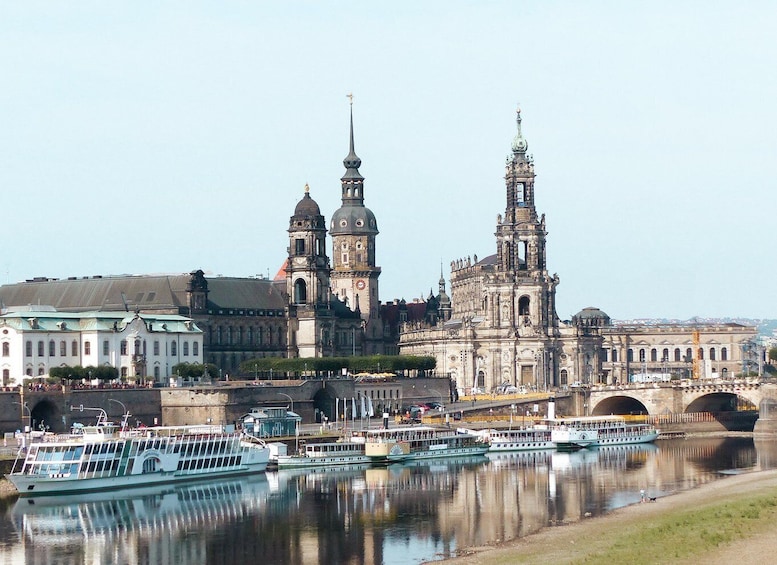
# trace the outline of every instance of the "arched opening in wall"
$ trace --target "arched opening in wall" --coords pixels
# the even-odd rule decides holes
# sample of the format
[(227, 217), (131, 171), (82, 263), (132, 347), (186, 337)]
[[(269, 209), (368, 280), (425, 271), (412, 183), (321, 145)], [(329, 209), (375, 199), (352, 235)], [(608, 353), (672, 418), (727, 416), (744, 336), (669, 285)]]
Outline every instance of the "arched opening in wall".
[(303, 279), (298, 279), (294, 284), (294, 302), (297, 304), (302, 304), (306, 303), (307, 299), (307, 285)]
[(518, 270), (527, 270), (527, 263), (526, 259), (527, 255), (528, 242), (524, 241), (520, 241), (517, 243), (516, 250), (518, 255), (517, 259), (518, 265), (517, 264)]
[[(62, 421), (62, 414), (58, 407), (53, 403), (47, 400), (42, 400), (32, 407), (30, 412), (32, 423), (32, 430), (37, 431), (49, 431), (57, 433), (62, 433), (68, 431)], [(94, 413), (89, 413), (90, 420), (83, 423), (94, 424)], [(26, 419), (24, 424), (27, 425)]]
[(560, 381), (559, 385), (563, 387), (567, 386), (568, 384), (568, 372), (565, 368), (560, 371)]
[(477, 374), (477, 382), (476, 386), (480, 388), (485, 388), (485, 373), (483, 370), (479, 370)]
[(530, 312), (530, 298), (527, 296), (520, 296), (518, 307), (520, 316), (529, 316)]
[(647, 407), (641, 402), (634, 398), (626, 396), (614, 396), (605, 399), (591, 408), (591, 415), (599, 416), (608, 415), (645, 415), (649, 414)]
[(725, 393), (719, 392), (705, 395), (698, 398), (690, 403), (685, 411), (686, 413), (697, 412), (713, 412), (711, 413), (724, 412), (743, 411), (748, 412), (757, 411), (758, 409), (754, 404), (745, 398), (732, 393)]

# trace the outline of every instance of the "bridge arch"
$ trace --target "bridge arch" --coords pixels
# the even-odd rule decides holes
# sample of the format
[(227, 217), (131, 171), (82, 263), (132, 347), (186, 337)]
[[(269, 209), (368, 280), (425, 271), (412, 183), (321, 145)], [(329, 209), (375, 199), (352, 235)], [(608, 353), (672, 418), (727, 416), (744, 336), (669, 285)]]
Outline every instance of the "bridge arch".
[(757, 410), (757, 407), (748, 399), (731, 392), (715, 392), (701, 395), (689, 402), (685, 409), (685, 413), (696, 412), (724, 412), (742, 410)]
[(604, 399), (591, 408), (591, 415), (601, 416), (606, 415), (613, 415), (648, 414), (649, 412), (646, 406), (639, 399), (626, 395), (616, 395)]

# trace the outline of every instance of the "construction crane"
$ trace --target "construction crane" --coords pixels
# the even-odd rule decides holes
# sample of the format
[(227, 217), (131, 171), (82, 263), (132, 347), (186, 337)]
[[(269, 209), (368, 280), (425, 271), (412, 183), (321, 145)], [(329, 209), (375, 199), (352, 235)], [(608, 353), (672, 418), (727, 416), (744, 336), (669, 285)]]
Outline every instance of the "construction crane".
[(693, 354), (692, 358), (693, 362), (693, 379), (699, 379), (701, 376), (700, 341), (700, 333), (698, 329), (694, 329), (692, 336), (693, 340)]

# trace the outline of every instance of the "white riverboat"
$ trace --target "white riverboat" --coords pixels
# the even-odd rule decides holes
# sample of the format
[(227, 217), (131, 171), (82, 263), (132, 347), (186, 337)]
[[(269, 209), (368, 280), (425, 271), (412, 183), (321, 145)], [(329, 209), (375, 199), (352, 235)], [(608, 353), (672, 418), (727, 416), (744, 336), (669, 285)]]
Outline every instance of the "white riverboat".
[(421, 459), (433, 459), (464, 456), (483, 456), (488, 450), (488, 444), (482, 438), (468, 430), (456, 430), (435, 428), (427, 426), (364, 430), (353, 432), (352, 442), (364, 442), (366, 454), (372, 463), (382, 464)]
[(154, 427), (126, 430), (106, 420), (105, 412), (101, 411), (97, 424), (79, 428), (80, 433), (63, 436), (43, 436), (26, 447), (26, 454), (21, 451), (8, 478), (23, 497), (119, 489), (196, 480), (223, 478), (265, 471), (271, 451), (262, 442), (219, 426), (208, 425), (196, 426)]
[[(621, 416), (610, 415), (612, 416), (597, 416), (573, 418), (566, 418), (554, 420), (554, 429), (566, 429), (571, 437), (586, 437), (586, 442), (583, 446), (580, 441), (577, 447), (598, 446), (607, 446), (649, 443), (657, 439), (659, 432), (653, 425), (645, 423), (631, 423)], [(590, 441), (594, 435), (596, 440)]]
[(553, 425), (551, 431), (551, 439), (556, 448), (560, 450), (570, 450), (579, 449), (596, 445), (598, 438), (598, 431), (585, 428), (579, 428), (571, 422), (560, 422)]
[(365, 452), (365, 444), (361, 442), (344, 441), (340, 442), (310, 443), (306, 444), (300, 453), (288, 455), (280, 453), (275, 459), (279, 469), (319, 467), (366, 464), (372, 462)]
[(552, 431), (550, 427), (544, 424), (538, 424), (533, 426), (508, 429), (492, 429), (487, 431), (485, 436), (489, 444), (489, 453), (498, 452), (541, 450), (553, 449), (556, 447), (552, 437)]

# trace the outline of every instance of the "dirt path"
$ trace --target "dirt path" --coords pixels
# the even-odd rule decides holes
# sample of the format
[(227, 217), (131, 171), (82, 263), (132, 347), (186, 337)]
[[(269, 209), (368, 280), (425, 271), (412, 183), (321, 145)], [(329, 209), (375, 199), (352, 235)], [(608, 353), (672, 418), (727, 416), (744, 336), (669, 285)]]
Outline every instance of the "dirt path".
[[(697, 488), (661, 498), (653, 503), (638, 504), (618, 509), (602, 517), (587, 519), (565, 526), (544, 529), (535, 534), (496, 546), (463, 549), (462, 556), (444, 561), (453, 565), (472, 565), (529, 563), (533, 564), (596, 563), (595, 559), (590, 561), (585, 558), (617, 539), (618, 531), (655, 517), (664, 516), (703, 504), (722, 503), (740, 496), (777, 493), (777, 469), (732, 476), (709, 483)], [(745, 539), (711, 549), (700, 562), (698, 555), (687, 563), (703, 562), (707, 565), (729, 565), (733, 563), (769, 563), (777, 553), (777, 528), (770, 526), (765, 530)]]

